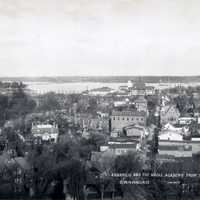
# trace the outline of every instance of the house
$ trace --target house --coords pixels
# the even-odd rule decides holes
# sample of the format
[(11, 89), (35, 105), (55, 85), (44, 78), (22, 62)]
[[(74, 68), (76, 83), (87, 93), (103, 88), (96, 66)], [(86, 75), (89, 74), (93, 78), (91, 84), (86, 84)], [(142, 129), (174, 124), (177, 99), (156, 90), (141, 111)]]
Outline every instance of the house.
[(183, 141), (183, 135), (182, 135), (179, 133), (175, 131), (165, 130), (166, 131), (162, 131), (162, 133), (157, 137), (159, 137), (159, 141), (164, 141), (162, 140), (166, 141), (164, 140), (171, 141)]
[(180, 112), (179, 111), (176, 107), (175, 105), (167, 104), (169, 105), (165, 105), (161, 107), (160, 117), (161, 123), (162, 124), (166, 124), (168, 123), (175, 124), (177, 123), (180, 116)]
[(34, 138), (39, 138), (43, 141), (55, 143), (57, 142), (58, 136), (59, 135), (58, 126), (54, 124), (55, 125), (48, 124), (44, 124), (34, 125), (33, 123), (31, 131)]
[(190, 134), (189, 127), (186, 125), (187, 126), (183, 125), (177, 124), (174, 126), (168, 123), (169, 124), (164, 125), (163, 129), (162, 127), (162, 132), (160, 133), (166, 132), (164, 133), (169, 132), (170, 132), (179, 134), (183, 136), (189, 136)]
[(111, 117), (111, 130), (115, 130), (116, 129), (121, 130), (125, 127), (131, 125), (136, 124), (144, 126), (146, 123), (146, 113), (143, 111), (113, 111)]
[(148, 111), (147, 102), (147, 100), (143, 97), (145, 96), (139, 96), (135, 101), (135, 106), (138, 111), (142, 111), (147, 112)]

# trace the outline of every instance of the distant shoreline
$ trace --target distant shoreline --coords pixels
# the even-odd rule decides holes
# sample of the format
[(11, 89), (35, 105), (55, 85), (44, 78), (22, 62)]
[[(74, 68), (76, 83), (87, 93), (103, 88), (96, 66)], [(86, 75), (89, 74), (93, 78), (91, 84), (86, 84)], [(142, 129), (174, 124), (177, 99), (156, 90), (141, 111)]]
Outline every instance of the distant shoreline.
[(42, 82), (63, 83), (72, 83), (87, 82), (114, 83), (124, 83), (129, 81), (130, 80), (134, 81), (132, 82), (142, 81), (146, 83), (160, 83), (158, 82), (167, 83), (178, 83), (176, 82), (183, 83), (196, 82), (200, 82), (200, 76), (53, 76), (48, 76), (44, 77), (40, 76), (42, 77), (0, 77), (0, 81), (12, 81), (33, 82)]

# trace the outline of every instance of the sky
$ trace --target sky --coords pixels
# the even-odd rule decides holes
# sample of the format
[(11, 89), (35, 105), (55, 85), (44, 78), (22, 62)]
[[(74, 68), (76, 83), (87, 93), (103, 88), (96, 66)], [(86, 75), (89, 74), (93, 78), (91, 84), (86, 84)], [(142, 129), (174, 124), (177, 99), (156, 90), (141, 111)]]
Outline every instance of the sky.
[(99, 0), (0, 0), (0, 76), (79, 76), (136, 75), (200, 75), (200, 4), (200, 0)]

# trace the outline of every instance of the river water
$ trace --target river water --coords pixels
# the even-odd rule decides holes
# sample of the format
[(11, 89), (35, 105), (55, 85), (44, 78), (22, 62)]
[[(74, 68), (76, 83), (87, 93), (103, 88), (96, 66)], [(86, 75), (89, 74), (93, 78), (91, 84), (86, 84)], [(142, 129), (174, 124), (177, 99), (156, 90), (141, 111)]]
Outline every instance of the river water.
[[(32, 92), (39, 93), (53, 92), (60, 93), (77, 93), (82, 92), (86, 90), (90, 90), (92, 89), (104, 87), (108, 87), (113, 89), (116, 90), (121, 86), (127, 85), (127, 83), (118, 83), (94, 82), (68, 82), (64, 83), (44, 82), (25, 82), (26, 85), (27, 83), (27, 88), (31, 90)], [(158, 83), (148, 83), (145, 85), (150, 85), (155, 87), (157, 89), (164, 89), (169, 88), (180, 85), (180, 83), (166, 83), (162, 84)], [(181, 85), (186, 87), (189, 86), (200, 86), (200, 83), (198, 82), (195, 82), (191, 83), (182, 83)]]

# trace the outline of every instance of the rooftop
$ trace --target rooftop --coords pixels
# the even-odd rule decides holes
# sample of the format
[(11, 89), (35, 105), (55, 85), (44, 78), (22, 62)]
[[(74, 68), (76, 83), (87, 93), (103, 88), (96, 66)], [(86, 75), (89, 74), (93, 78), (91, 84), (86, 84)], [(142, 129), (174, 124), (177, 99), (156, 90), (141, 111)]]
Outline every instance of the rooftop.
[(143, 111), (112, 111), (112, 116), (143, 116), (143, 117), (147, 114)]
[(192, 148), (192, 145), (186, 144), (177, 144), (175, 145), (159, 145), (159, 150), (172, 150), (185, 151), (189, 151), (190, 150), (191, 152)]
[(120, 148), (129, 149), (134, 149), (132, 148), (136, 149), (137, 143), (123, 143), (115, 144), (117, 143), (113, 144), (109, 144), (109, 148), (112, 149), (122, 149)]
[(145, 128), (144, 127), (139, 125), (133, 124), (134, 125), (129, 125), (124, 127), (124, 129), (128, 130), (126, 129), (133, 129), (131, 128), (138, 129), (144, 131), (145, 131)]
[(37, 134), (40, 133), (38, 134), (45, 133), (58, 133), (58, 127), (56, 125), (46, 124), (42, 124), (38, 125), (34, 125), (32, 126), (32, 130), (31, 130), (33, 134)]

